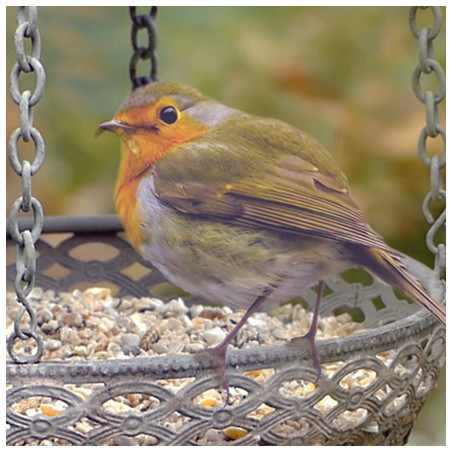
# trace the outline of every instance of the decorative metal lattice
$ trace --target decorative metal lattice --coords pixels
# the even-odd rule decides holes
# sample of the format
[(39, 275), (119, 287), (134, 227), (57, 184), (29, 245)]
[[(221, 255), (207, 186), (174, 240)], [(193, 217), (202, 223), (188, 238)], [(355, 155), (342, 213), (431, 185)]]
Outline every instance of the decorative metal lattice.
[[(28, 438), (57, 438), (70, 444), (122, 445), (130, 438), (136, 438), (128, 444), (192, 445), (209, 443), (209, 432), (213, 430), (222, 432), (229, 427), (239, 426), (247, 432), (242, 438), (234, 441), (234, 445), (393, 445), (406, 443), (413, 421), (413, 414), (418, 412), (433, 387), (444, 360), (445, 333), (443, 328), (437, 326), (418, 331), (415, 342), (405, 343), (397, 347), (389, 346), (393, 354), (390, 365), (384, 364), (376, 352), (386, 350), (388, 345), (376, 344), (372, 353), (361, 348), (358, 341), (368, 341), (370, 335), (343, 342), (332, 341), (318, 345), (322, 358), (327, 358), (327, 351), (344, 360), (334, 377), (320, 382), (319, 386), (305, 397), (297, 397), (293, 388), (312, 381), (312, 371), (302, 365), (296, 351), (287, 347), (270, 347), (258, 354), (252, 350), (231, 353), (229, 359), (229, 379), (231, 386), (242, 388), (247, 393), (242, 402), (228, 409), (213, 410), (199, 405), (199, 395), (219, 384), (214, 369), (203, 364), (192, 356), (97, 362), (54, 363), (38, 364), (31, 367), (8, 366), (8, 378), (21, 382), (8, 391), (7, 419), (11, 427), (8, 433), (8, 442), (12, 444)], [(31, 397), (63, 401), (66, 406), (64, 412), (54, 417), (38, 414), (30, 418), (12, 410), (14, 406)], [(126, 413), (113, 412), (104, 407), (109, 400), (132, 393), (149, 396), (155, 402), (151, 409), (145, 403)], [(267, 366), (276, 361), (283, 366), (263, 385), (243, 375), (243, 371)], [(367, 386), (348, 389), (344, 382), (348, 376), (362, 371), (376, 376)], [(175, 394), (161, 386), (161, 380), (197, 377)], [(392, 324), (388, 330), (386, 340), (398, 339)], [(168, 427), (172, 418), (184, 418), (177, 428)], [(91, 384), (95, 387), (82, 395), (81, 388)], [(221, 443), (232, 444), (225, 437)]]
[[(45, 219), (44, 231), (52, 232), (67, 233), (68, 236), (55, 246), (52, 246), (44, 240), (39, 240), (36, 244), (36, 249), (39, 255), (37, 262), (36, 286), (57, 291), (70, 291), (84, 282), (93, 283), (105, 282), (110, 284), (115, 288), (118, 296), (123, 296), (127, 294), (135, 296), (148, 296), (150, 287), (154, 284), (162, 281), (162, 276), (137, 254), (125, 240), (117, 236), (115, 232), (121, 232), (123, 228), (118, 217), (114, 215), (99, 217), (57, 217)], [(80, 246), (95, 246), (101, 244), (110, 247), (114, 256), (110, 259), (103, 249), (103, 261), (96, 259), (78, 259), (73, 252)], [(147, 273), (140, 280), (135, 279), (122, 272), (135, 263), (147, 269)], [(7, 268), (7, 282), (13, 282), (15, 277), (15, 266), (11, 263)], [(12, 239), (7, 239), (7, 246), (12, 244)]]
[[(312, 385), (316, 377), (308, 348), (288, 344), (227, 351), (227, 370), (229, 383), (236, 396), (229, 407), (213, 406), (204, 403), (210, 390), (218, 390), (220, 379), (217, 362), (194, 355), (168, 356), (144, 358), (29, 362), (13, 352), (13, 341), (36, 338), (32, 349), (41, 349), (47, 341), (36, 319), (32, 304), (22, 296), (32, 326), (23, 327), (23, 311), (8, 345), (10, 355), (16, 362), (7, 362), (7, 444), (139, 445), (396, 445), (406, 443), (415, 418), (434, 386), (445, 359), (445, 328), (416, 305), (400, 300), (391, 289), (368, 276), (368, 283), (346, 282), (340, 277), (328, 278), (325, 300), (321, 307), (321, 316), (336, 315), (342, 312), (358, 313), (366, 330), (343, 338), (319, 340), (317, 346), (324, 372), (317, 386)], [(163, 277), (137, 254), (120, 236), (122, 228), (117, 217), (75, 218), (48, 218), (36, 226), (36, 220), (19, 222), (14, 214), (6, 246), (19, 246), (18, 259), (24, 265), (10, 264), (7, 268), (7, 283), (16, 288), (28, 280), (37, 286), (59, 292), (68, 291), (80, 283), (96, 284), (107, 283), (114, 287), (118, 298), (127, 294), (139, 297), (157, 294), (156, 287), (164, 281)], [(431, 270), (407, 257), (406, 265), (435, 299), (445, 300), (444, 285), (441, 280), (443, 245), (435, 247), (439, 269)], [(88, 246), (95, 251), (98, 244), (111, 250), (86, 261), (76, 254), (77, 247)], [(316, 290), (309, 290), (301, 295), (308, 309), (314, 307)], [(435, 183), (432, 196), (444, 200), (442, 185)], [(35, 262), (24, 249), (32, 242), (38, 256)], [(436, 157), (429, 162), (432, 174), (443, 165)], [(136, 48), (135, 62), (149, 54)], [(44, 237), (32, 236), (32, 232), (43, 227)], [(57, 244), (51, 233), (66, 234)], [(24, 190), (25, 206), (30, 198), (26, 182)], [(135, 266), (140, 268), (137, 278), (128, 270)], [(156, 62), (152, 62), (150, 78), (155, 78)], [(35, 24), (37, 15), (33, 10), (28, 20)], [(256, 379), (254, 373), (263, 370), (264, 378)], [(24, 231), (25, 237), (22, 241), (14, 231)], [(39, 359), (40, 354), (32, 351), (32, 361)], [(16, 269), (23, 270), (24, 278), (16, 276)], [(24, 163), (25, 180), (31, 174)], [(28, 27), (18, 24), (22, 32)]]

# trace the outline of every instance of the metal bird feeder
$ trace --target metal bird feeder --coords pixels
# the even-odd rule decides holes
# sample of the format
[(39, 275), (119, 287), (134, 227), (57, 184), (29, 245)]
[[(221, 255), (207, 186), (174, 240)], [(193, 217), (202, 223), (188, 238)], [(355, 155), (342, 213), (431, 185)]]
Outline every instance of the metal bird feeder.
[[(218, 392), (220, 381), (217, 364), (192, 354), (145, 357), (111, 358), (108, 349), (102, 359), (85, 359), (81, 356), (55, 361), (43, 359), (43, 352), (52, 349), (48, 333), (58, 328), (40, 307), (43, 292), (32, 289), (53, 290), (55, 312), (64, 301), (60, 295), (80, 283), (94, 285), (107, 282), (118, 288), (114, 298), (118, 306), (134, 296), (144, 304), (165, 280), (160, 273), (141, 258), (121, 236), (122, 226), (116, 216), (44, 218), (39, 202), (31, 196), (30, 178), (39, 169), (44, 157), (43, 142), (26, 113), (39, 101), (45, 87), (45, 74), (40, 61), (40, 39), (37, 27), (37, 8), (18, 8), (16, 43), (17, 62), (11, 74), (11, 93), (21, 112), (21, 124), (10, 140), (10, 160), (24, 182), (22, 197), (14, 204), (7, 230), (7, 246), (17, 246), (17, 263), (7, 267), (7, 281), (16, 287), (18, 306), (14, 330), (8, 339), (7, 386), (7, 443), (11, 445), (33, 444), (106, 445), (398, 445), (406, 443), (417, 414), (433, 389), (445, 361), (445, 328), (417, 305), (401, 302), (390, 288), (369, 277), (366, 283), (347, 283), (340, 276), (325, 281), (329, 290), (321, 307), (321, 316), (338, 317), (338, 313), (360, 308), (363, 331), (340, 338), (319, 339), (317, 347), (322, 364), (326, 369), (317, 386), (313, 385), (315, 375), (308, 350), (283, 344), (227, 351), (227, 372), (230, 385), (236, 396), (230, 406), (209, 404), (209, 390)], [(131, 6), (133, 54), (130, 67), (131, 81), (135, 87), (156, 80), (155, 33), (156, 7), (147, 14), (138, 16)], [(414, 72), (413, 82), (417, 96), (435, 111), (443, 93), (422, 92), (418, 83), (421, 73), (434, 71), (441, 81), (444, 73), (433, 57), (433, 40), (439, 31), (441, 15), (439, 8), (432, 7), (435, 23), (431, 29), (417, 29), (415, 7), (410, 10), (410, 22), (413, 33), (428, 52), (420, 52), (421, 60)], [(436, 300), (445, 300), (445, 287), (441, 279), (445, 264), (444, 244), (433, 245), (432, 237), (445, 221), (442, 213), (437, 219), (429, 218), (432, 227), (427, 238), (436, 257), (436, 264), (433, 270), (411, 259), (406, 259), (407, 266)], [(430, 199), (445, 200), (445, 192), (440, 183), (445, 161), (443, 157), (428, 158), (425, 151), (425, 137), (438, 135), (445, 139), (445, 131), (438, 123), (437, 115), (430, 115), (419, 140), (421, 156), (430, 169), (434, 183), (424, 205), (426, 212)], [(73, 250), (80, 246), (95, 246), (100, 243), (114, 251), (114, 257), (87, 261), (74, 256)], [(36, 158), (32, 164), (20, 162), (14, 149), (19, 138), (35, 142)], [(38, 81), (35, 93), (19, 93), (18, 77), (23, 72), (34, 72)], [(136, 77), (136, 64), (143, 59), (151, 61), (150, 77)], [(136, 43), (137, 31), (143, 28), (148, 32), (149, 44), (146, 49)], [(300, 296), (311, 310), (317, 296), (313, 289)], [(75, 311), (67, 313), (64, 322), (76, 328), (80, 319)], [(53, 265), (65, 268), (64, 274), (58, 279), (49, 276), (48, 271)], [(33, 210), (33, 220), (17, 221), (18, 210)], [(24, 39), (32, 39), (32, 55), (24, 55)], [(129, 276), (127, 270), (134, 265), (142, 269), (139, 277)], [(52, 235), (66, 233), (66, 239), (52, 246)], [(186, 306), (200, 301), (188, 298)]]

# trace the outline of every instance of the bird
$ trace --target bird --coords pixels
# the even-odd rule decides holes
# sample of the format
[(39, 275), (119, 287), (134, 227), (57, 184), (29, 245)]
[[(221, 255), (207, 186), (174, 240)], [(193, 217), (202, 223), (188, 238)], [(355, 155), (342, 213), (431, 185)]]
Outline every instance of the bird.
[(157, 81), (135, 89), (126, 97), (113, 119), (99, 125), (100, 131), (111, 131), (121, 139), (122, 145), (119, 171), (115, 191), (115, 204), (128, 239), (134, 248), (168, 280), (189, 293), (234, 309), (246, 309), (246, 313), (219, 345), (203, 350), (219, 359), (222, 386), (229, 392), (226, 370), (226, 351), (250, 316), (263, 307), (267, 309), (292, 299), (306, 289), (319, 283), (312, 321), (308, 333), (291, 341), (308, 340), (318, 383), (321, 373), (321, 365), (315, 346), (315, 336), (325, 279), (353, 267), (361, 266), (423, 307), (445, 325), (446, 307), (428, 295), (417, 280), (404, 266), (401, 253), (390, 247), (371, 227), (351, 195), (347, 178), (329, 152), (310, 135), (279, 120), (252, 115), (222, 104), (189, 86), (174, 82)]

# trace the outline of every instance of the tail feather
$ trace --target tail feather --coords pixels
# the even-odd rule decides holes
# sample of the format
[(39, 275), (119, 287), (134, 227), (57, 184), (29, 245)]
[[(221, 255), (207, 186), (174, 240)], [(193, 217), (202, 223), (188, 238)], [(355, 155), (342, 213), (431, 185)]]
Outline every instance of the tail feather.
[(357, 257), (361, 264), (389, 285), (398, 289), (405, 295), (425, 308), (446, 326), (446, 307), (429, 296), (422, 288), (416, 278), (407, 271), (396, 252), (392, 253), (387, 250), (383, 250), (374, 248), (364, 248), (360, 247)]

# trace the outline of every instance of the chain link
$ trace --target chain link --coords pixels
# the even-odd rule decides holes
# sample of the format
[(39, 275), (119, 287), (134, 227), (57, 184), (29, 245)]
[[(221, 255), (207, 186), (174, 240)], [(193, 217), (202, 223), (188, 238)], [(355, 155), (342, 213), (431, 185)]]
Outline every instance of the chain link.
[[(158, 9), (156, 6), (151, 7), (148, 14), (137, 14), (137, 7), (132, 5), (129, 9), (130, 17), (132, 21), (131, 36), (132, 47), (134, 52), (131, 59), (129, 67), (129, 74), (132, 84), (132, 89), (157, 81), (157, 73), (158, 63), (157, 56), (155, 51), (157, 40), (155, 21)], [(137, 64), (140, 61), (150, 60), (150, 69), (149, 76), (137, 76)], [(147, 31), (147, 46), (140, 46), (138, 38), (139, 31), (144, 29)]]
[[(36, 253), (34, 245), (39, 238), (42, 230), (44, 217), (43, 209), (41, 203), (32, 196), (32, 177), (42, 166), (45, 155), (45, 143), (40, 133), (33, 125), (34, 114), (33, 108), (40, 100), (45, 90), (46, 80), (44, 69), (40, 61), (41, 51), (41, 40), (37, 25), (38, 12), (37, 7), (17, 7), (17, 27), (14, 40), (16, 56), (16, 62), (12, 69), (10, 77), (10, 96), (19, 107), (19, 128), (13, 131), (8, 142), (8, 155), (10, 163), (13, 169), (22, 179), (22, 195), (12, 204), (8, 225), (10, 234), (16, 245), (16, 271), (15, 288), (17, 300), (21, 305), (14, 324), (14, 331), (8, 339), (7, 345), (8, 353), (16, 363), (33, 363), (39, 360), (43, 352), (43, 341), (36, 332), (37, 324), (35, 311), (27, 299), (34, 286), (36, 270)], [(33, 141), (35, 149), (35, 156), (32, 162), (20, 159), (18, 145), (20, 138), (25, 142)], [(35, 341), (36, 347), (34, 354), (26, 355), (20, 355), (15, 352), (14, 345), (16, 340), (30, 340)], [(34, 73), (36, 81), (34, 93), (28, 90), (20, 92), (19, 80), (22, 73)], [(33, 211), (33, 221), (31, 229), (20, 231), (18, 223), (20, 212), (28, 212)], [(31, 39), (31, 55), (25, 55), (25, 39)], [(24, 315), (28, 314), (28, 322)]]
[[(426, 119), (426, 124), (420, 132), (418, 140), (418, 149), (420, 160), (429, 168), (430, 176), (430, 190), (425, 197), (422, 208), (425, 219), (431, 225), (426, 235), (426, 245), (435, 257), (434, 269), (440, 279), (444, 275), (446, 264), (445, 243), (434, 244), (439, 241), (439, 232), (444, 229), (446, 218), (446, 194), (443, 183), (443, 174), (446, 164), (446, 130), (439, 122), (438, 104), (445, 98), (446, 90), (446, 80), (444, 71), (440, 64), (435, 60), (433, 40), (438, 36), (441, 28), (442, 15), (440, 7), (435, 6), (427, 7), (415, 7), (409, 9), (409, 22), (412, 33), (418, 39), (419, 57), (419, 62), (413, 70), (412, 79), (413, 90), (417, 98), (425, 105)], [(433, 22), (431, 27), (417, 28), (417, 16), (421, 9), (430, 9), (433, 15)], [(436, 92), (430, 90), (424, 91), (421, 86), (421, 78), (423, 74), (432, 74), (436, 77), (438, 88)], [(442, 152), (429, 157), (427, 150), (427, 138), (440, 138), (442, 142)], [(440, 203), (442, 207), (441, 213), (435, 218), (431, 211), (432, 202)]]

